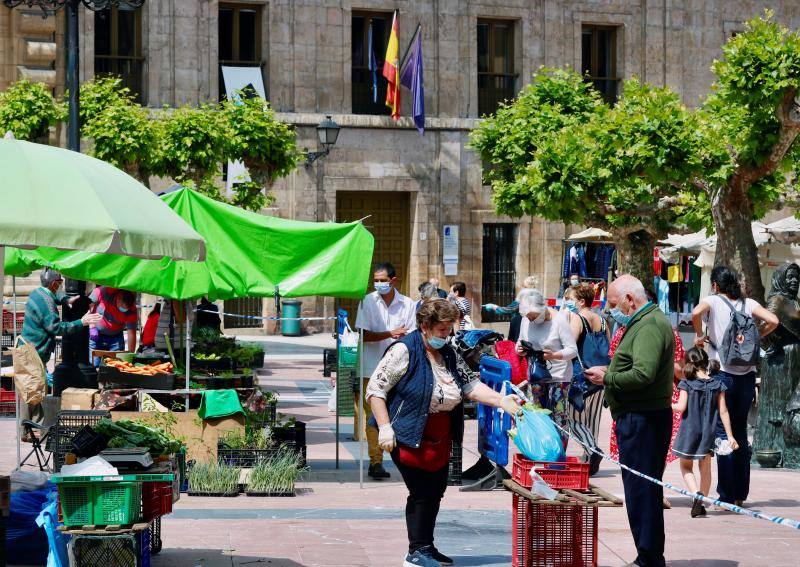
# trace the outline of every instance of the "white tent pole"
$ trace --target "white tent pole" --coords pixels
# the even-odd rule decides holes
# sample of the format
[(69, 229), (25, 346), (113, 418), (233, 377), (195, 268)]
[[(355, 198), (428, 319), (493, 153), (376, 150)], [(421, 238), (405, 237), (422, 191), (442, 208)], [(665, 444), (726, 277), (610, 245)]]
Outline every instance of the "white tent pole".
[(363, 384), (363, 362), (364, 334), (363, 329), (359, 329), (359, 343), (358, 350), (359, 370), (358, 374), (359, 394), (359, 413), (360, 417), (359, 422), (359, 480), (360, 488), (363, 489), (364, 459), (364, 438), (366, 435), (365, 407), (364, 400), (365, 394)]
[(185, 341), (185, 361), (186, 369), (185, 386), (186, 392), (185, 405), (185, 409), (187, 413), (189, 412), (190, 400), (189, 401), (190, 379), (191, 374), (190, 370), (191, 350), (191, 328), (190, 309), (193, 309), (192, 304), (188, 299), (185, 303), (186, 337)]
[[(14, 388), (15, 393), (16, 415), (16, 435), (17, 467), (20, 468), (21, 456), (20, 423), (20, 417), (21, 404), (16, 391), (16, 384)], [(13, 338), (12, 344), (16, 347), (17, 333), (17, 327), (16, 316), (17, 310), (16, 281), (16, 277), (12, 275), (12, 294)], [(0, 261), (4, 261), (1, 257)]]

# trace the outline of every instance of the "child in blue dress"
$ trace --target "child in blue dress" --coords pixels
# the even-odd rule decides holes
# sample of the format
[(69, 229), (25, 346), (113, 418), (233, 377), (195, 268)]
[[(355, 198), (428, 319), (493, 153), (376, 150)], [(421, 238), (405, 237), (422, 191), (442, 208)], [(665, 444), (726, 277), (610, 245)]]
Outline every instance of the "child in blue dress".
[[(680, 460), (681, 472), (688, 489), (692, 492), (704, 496), (709, 494), (712, 479), (711, 468), (711, 459), (715, 443), (715, 435), (717, 420), (721, 420), (732, 449), (736, 450), (738, 446), (732, 434), (729, 415), (725, 401), (725, 396), (721, 395), (727, 388), (715, 375), (719, 370), (719, 365), (715, 360), (710, 363), (706, 352), (695, 347), (687, 351), (685, 356), (684, 377), (678, 385), (679, 395), (678, 402), (672, 405), (672, 410), (682, 414), (679, 431), (674, 442), (672, 451)], [(706, 516), (706, 511), (701, 500), (695, 499), (691, 511), (691, 517)], [(694, 461), (699, 461), (700, 481), (699, 491), (694, 471)]]

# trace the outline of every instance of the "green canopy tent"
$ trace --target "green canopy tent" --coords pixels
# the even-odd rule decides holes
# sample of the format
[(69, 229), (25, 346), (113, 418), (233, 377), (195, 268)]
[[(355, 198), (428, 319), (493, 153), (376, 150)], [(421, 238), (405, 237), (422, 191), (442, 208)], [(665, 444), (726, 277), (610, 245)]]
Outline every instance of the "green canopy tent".
[[(10, 249), (5, 261), (6, 273), (20, 275), (45, 266), (58, 270), (68, 277), (179, 300), (188, 300), (206, 296), (211, 300), (244, 297), (267, 297), (279, 293), (283, 298), (317, 295), (359, 299), (363, 297), (369, 276), (374, 243), (373, 237), (361, 223), (322, 223), (286, 220), (246, 211), (214, 200), (186, 188), (161, 196), (164, 202), (206, 240), (206, 260), (200, 263), (166, 259), (154, 260), (43, 248), (31, 250)], [(189, 348), (186, 348), (186, 390), (190, 389)], [(187, 328), (187, 344), (191, 332)]]
[(163, 201), (206, 240), (206, 260), (201, 263), (167, 259), (151, 260), (113, 255), (40, 248), (33, 250), (8, 249), (5, 265), (6, 273), (20, 275), (45, 266), (59, 270), (68, 277), (184, 301), (208, 295), (209, 300), (273, 296), (277, 289), (283, 298), (317, 295), (359, 299), (364, 296), (375, 239), (361, 223), (324, 223), (287, 220), (246, 211), (214, 200), (189, 189), (181, 189), (162, 196)]

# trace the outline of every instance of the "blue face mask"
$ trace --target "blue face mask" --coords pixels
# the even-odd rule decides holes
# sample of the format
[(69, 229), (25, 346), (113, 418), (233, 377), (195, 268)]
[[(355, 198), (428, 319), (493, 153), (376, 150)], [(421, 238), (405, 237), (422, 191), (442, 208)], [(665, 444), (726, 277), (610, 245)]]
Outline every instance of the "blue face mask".
[(374, 289), (381, 295), (387, 295), (391, 290), (391, 283), (387, 282), (374, 282)]
[(623, 314), (621, 310), (615, 307), (616, 308), (611, 309), (609, 313), (610, 315), (619, 325), (627, 327), (631, 320), (632, 316)]
[(567, 300), (564, 304), (564, 305), (569, 311), (573, 313), (577, 313), (579, 310), (574, 300)]
[(441, 349), (446, 344), (447, 340), (444, 338), (437, 337), (429, 337), (426, 339), (430, 347), (436, 350)]

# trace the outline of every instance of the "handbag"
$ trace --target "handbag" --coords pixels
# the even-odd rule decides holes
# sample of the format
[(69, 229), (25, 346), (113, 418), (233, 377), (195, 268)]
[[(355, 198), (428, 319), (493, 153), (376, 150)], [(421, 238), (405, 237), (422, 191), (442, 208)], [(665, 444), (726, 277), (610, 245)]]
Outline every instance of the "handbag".
[(528, 381), (532, 384), (550, 381), (552, 378), (547, 361), (543, 359), (543, 351), (535, 349), (530, 342), (523, 340), (519, 342), (527, 352), (526, 356), (528, 365)]
[(428, 415), (420, 446), (416, 448), (408, 447), (402, 444), (398, 445), (397, 456), (398, 460), (401, 464), (429, 472), (434, 472), (446, 467), (450, 458), (452, 445), (451, 422), (450, 412), (442, 412)]
[(14, 347), (10, 349), (12, 353), (15, 387), (21, 401), (29, 405), (37, 405), (42, 402), (46, 394), (46, 373), (44, 365), (38, 353), (33, 345), (25, 341), (22, 336), (18, 336)]

